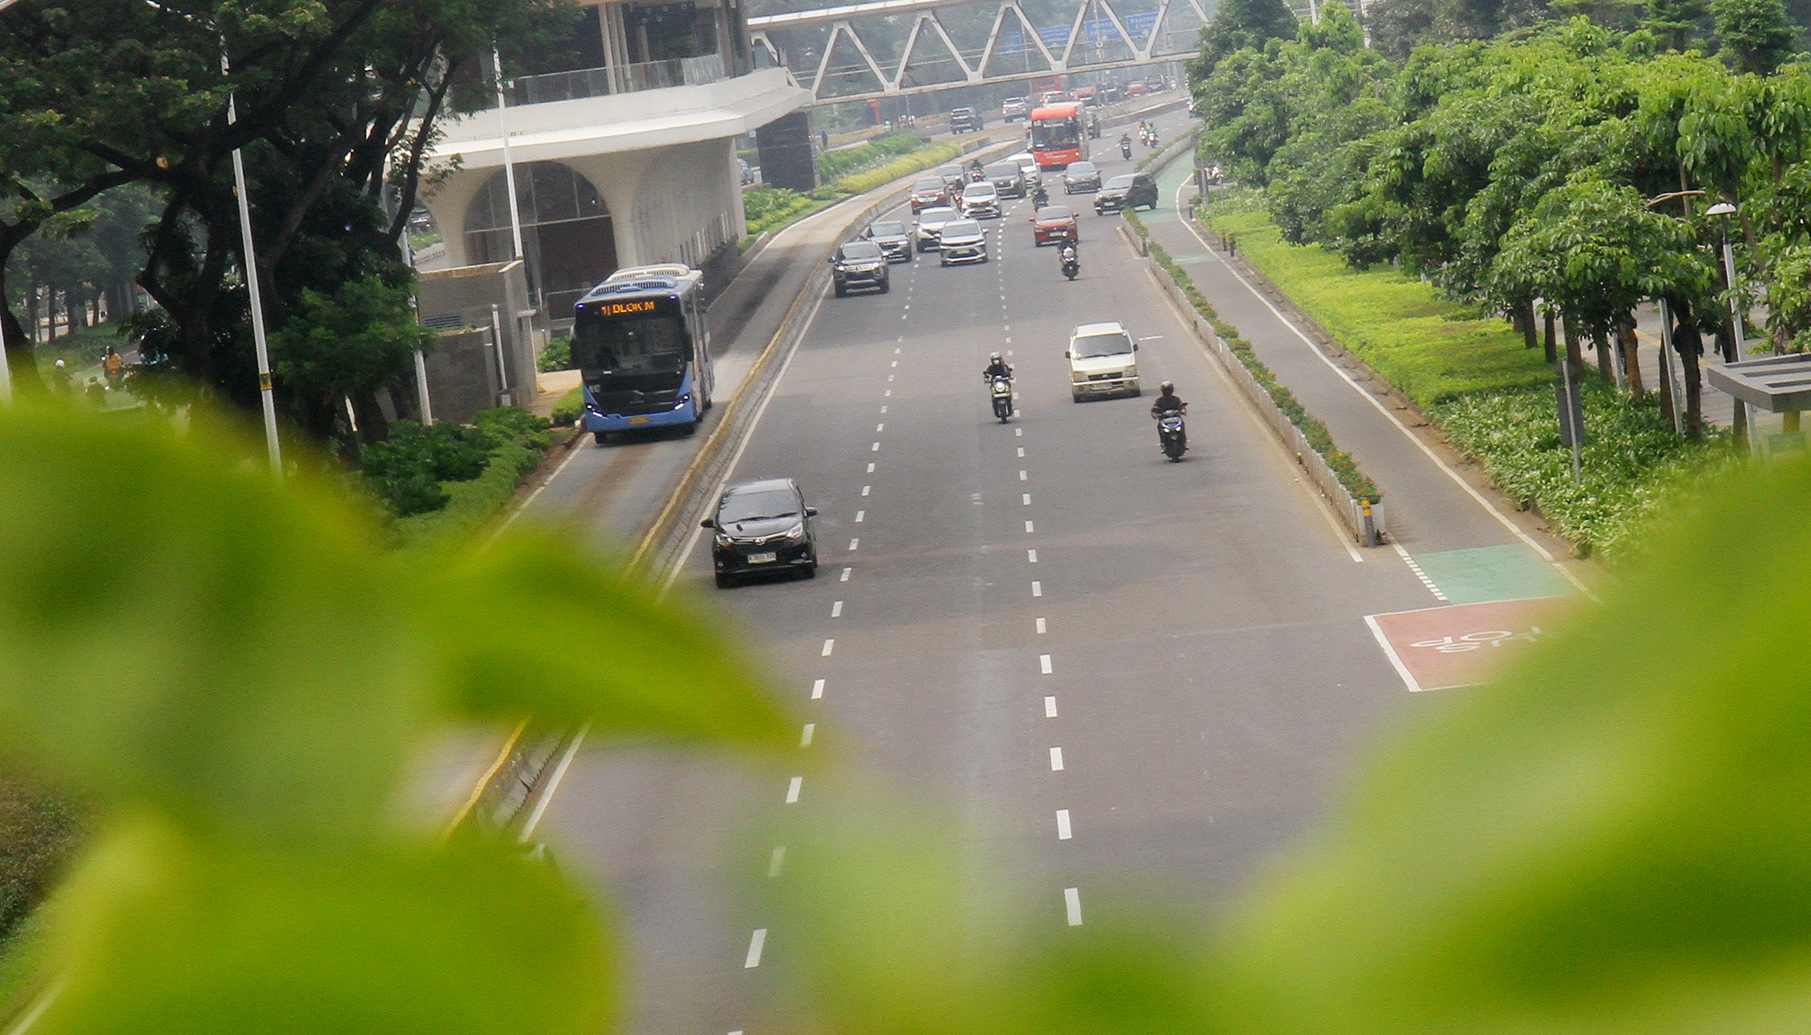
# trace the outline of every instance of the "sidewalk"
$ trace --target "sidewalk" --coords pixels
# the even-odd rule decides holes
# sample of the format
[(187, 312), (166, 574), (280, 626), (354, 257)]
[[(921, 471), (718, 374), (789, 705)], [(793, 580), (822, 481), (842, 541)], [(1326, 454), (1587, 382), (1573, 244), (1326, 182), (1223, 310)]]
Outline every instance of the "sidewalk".
[(1356, 456), (1363, 470), (1383, 489), (1389, 538), (1438, 584), (1466, 587), (1464, 602), (1564, 593), (1574, 588), (1555, 564), (1569, 565), (1570, 545), (1550, 534), (1536, 515), (1520, 512), (1493, 490), (1480, 471), (1455, 452), (1405, 399), (1342, 350), (1315, 345), (1303, 322), (1290, 318), (1289, 302), (1241, 261), (1217, 252), (1179, 216), (1178, 203), (1192, 197), (1189, 162), (1174, 161), (1159, 174), (1159, 209), (1140, 216), (1154, 241), (1167, 250), (1221, 315), (1251, 343), (1256, 354), (1315, 416), (1324, 421), (1338, 446)]

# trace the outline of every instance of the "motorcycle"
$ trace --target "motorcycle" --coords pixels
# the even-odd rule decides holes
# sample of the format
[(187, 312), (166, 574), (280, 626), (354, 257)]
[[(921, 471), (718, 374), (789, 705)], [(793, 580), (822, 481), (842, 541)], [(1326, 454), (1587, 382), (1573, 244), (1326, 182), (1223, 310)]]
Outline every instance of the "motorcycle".
[(1043, 186), (1039, 184), (1033, 190), (1031, 197), (1033, 204), (1035, 208), (1042, 208), (1047, 206), (1049, 202), (1049, 197), (1047, 192)]
[(1079, 273), (1079, 258), (1072, 246), (1065, 246), (1061, 255), (1061, 271), (1068, 280), (1073, 281)]
[(1160, 443), (1162, 450), (1171, 462), (1180, 462), (1187, 448), (1185, 423), (1182, 410), (1166, 410), (1153, 415), (1158, 423)]
[(1013, 395), (1011, 378), (1003, 375), (991, 378), (991, 401), (994, 414), (1001, 423), (1006, 423), (1012, 414), (1013, 408)]
[(1122, 139), (1120, 146), (1122, 153), (1122, 157), (1127, 160), (1131, 159), (1132, 153), (1132, 146), (1129, 139)]

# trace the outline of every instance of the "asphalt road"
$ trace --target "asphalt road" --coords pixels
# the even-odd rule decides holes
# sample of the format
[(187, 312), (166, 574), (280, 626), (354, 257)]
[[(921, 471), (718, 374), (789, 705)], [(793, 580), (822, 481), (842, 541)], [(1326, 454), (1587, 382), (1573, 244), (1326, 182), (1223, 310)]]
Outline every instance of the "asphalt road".
[[(1024, 201), (991, 226), (989, 264), (939, 269), (934, 254), (894, 267), (891, 293), (824, 299), (731, 477), (796, 477), (818, 510), (819, 577), (713, 589), (706, 539), (690, 553), (677, 585), (750, 642), (803, 724), (801, 756), (835, 744), (838, 766), (752, 769), (726, 760), (632, 749), (582, 756), (560, 784), (542, 828), (565, 866), (591, 873), (620, 918), (630, 985), (626, 1030), (667, 1035), (783, 1031), (789, 1007), (771, 972), (787, 963), (788, 935), (735, 900), (733, 888), (769, 869), (772, 849), (740, 834), (779, 814), (810, 823), (814, 796), (832, 781), (872, 778), (950, 808), (949, 837), (992, 858), (1054, 928), (1099, 921), (1122, 894), (1160, 889), (1190, 909), (1213, 910), (1320, 815), (1365, 737), (1398, 718), (1412, 701), (1363, 621), (1363, 615), (1433, 606), (1430, 590), (1390, 552), (1351, 549), (1300, 474), (1186, 331), (1117, 232), (1118, 217), (1097, 217), (1079, 195), (1083, 275), (1064, 283), (1052, 248), (1033, 248)], [(1139, 340), (1144, 397), (1072, 403), (1063, 348), (1074, 324), (1120, 319)], [(1189, 401), (1190, 455), (1177, 465), (1161, 457), (1148, 403), (1165, 378)], [(1016, 366), (1019, 414), (1007, 425), (993, 420), (980, 370), (996, 348)], [(1128, 170), (1111, 138), (1096, 145), (1105, 176)], [(1160, 120), (1172, 137), (1183, 116)]]

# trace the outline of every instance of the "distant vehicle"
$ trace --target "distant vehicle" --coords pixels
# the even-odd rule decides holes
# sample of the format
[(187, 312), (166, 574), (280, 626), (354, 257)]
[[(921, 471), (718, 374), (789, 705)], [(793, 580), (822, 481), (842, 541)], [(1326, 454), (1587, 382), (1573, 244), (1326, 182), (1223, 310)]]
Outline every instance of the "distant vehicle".
[(755, 175), (753, 169), (745, 159), (737, 158), (741, 185), (752, 185), (755, 181)]
[(1028, 186), (1038, 181), (1041, 175), (1041, 169), (1035, 156), (1029, 150), (1009, 156), (1005, 161), (1011, 161), (1017, 163), (1024, 177), (1024, 181)]
[(1082, 106), (1074, 102), (1047, 105), (1036, 109), (1031, 113), (1030, 148), (1040, 168), (1061, 170), (1074, 162), (1085, 160), (1088, 156)]
[(1011, 122), (1026, 118), (1029, 112), (1029, 102), (1023, 98), (1012, 98), (1003, 102), (1001, 113), (1003, 121)]
[(946, 187), (950, 190), (952, 203), (955, 196), (968, 180), (966, 171), (961, 164), (951, 163), (939, 167), (938, 172)]
[(1126, 87), (1125, 95), (1128, 99), (1145, 96), (1150, 92), (1146, 85), (1141, 82), (1134, 82)]
[(941, 228), (939, 240), (940, 265), (946, 266), (959, 262), (987, 263), (986, 233), (979, 223), (971, 218), (948, 222)]
[(1094, 100), (1098, 93), (1097, 87), (1093, 85), (1085, 85), (1076, 87), (1071, 94), (1072, 99), (1081, 102), (1090, 102)]
[(968, 218), (1000, 218), (1001, 212), (998, 192), (990, 181), (971, 182), (964, 188), (960, 201), (961, 213)]
[(854, 288), (876, 288), (880, 294), (889, 292), (889, 261), (878, 244), (868, 240), (856, 240), (839, 245), (829, 259), (832, 268), (834, 292), (837, 297), (843, 297)]
[(1019, 198), (1024, 197), (1027, 191), (1024, 173), (1016, 161), (999, 161), (987, 165), (984, 171), (988, 181), (993, 187), (998, 195)]
[(940, 176), (923, 178), (915, 181), (910, 194), (910, 204), (914, 215), (924, 208), (940, 206), (949, 204), (951, 199), (948, 183)]
[(903, 262), (910, 261), (912, 254), (911, 234), (903, 222), (894, 220), (873, 222), (864, 230), (862, 236), (878, 246), (889, 262), (899, 261)]
[(923, 209), (918, 215), (918, 219), (915, 225), (914, 234), (916, 248), (919, 253), (934, 250), (938, 247), (940, 231), (946, 223), (960, 218), (959, 214), (952, 208), (946, 206)]
[(950, 115), (950, 129), (952, 134), (957, 134), (965, 132), (975, 132), (981, 130), (984, 125), (982, 117), (979, 112), (972, 108), (962, 107), (953, 109)]
[(680, 426), (691, 432), (711, 404), (714, 381), (702, 272), (676, 263), (622, 269), (584, 295), (575, 305), (571, 352), (583, 383), (584, 427), (602, 445), (609, 433), (644, 428)]
[(1072, 163), (1063, 174), (1064, 194), (1070, 194), (1097, 191), (1101, 189), (1101, 176), (1097, 167), (1092, 162), (1083, 161)]
[(1038, 246), (1057, 241), (1079, 241), (1079, 224), (1075, 211), (1067, 206), (1048, 206), (1038, 210), (1031, 218), (1034, 234), (1034, 244)]
[(727, 587), (736, 577), (790, 569), (814, 578), (818, 563), (811, 523), (817, 509), (806, 505), (802, 491), (792, 478), (780, 478), (740, 483), (728, 487), (718, 502), (714, 515), (700, 521), (703, 527), (715, 530), (712, 552), (715, 578), (718, 587)]
[(1097, 214), (1134, 208), (1144, 204), (1154, 211), (1158, 202), (1158, 190), (1154, 178), (1149, 173), (1135, 173), (1116, 176), (1108, 180), (1095, 196), (1094, 206)]
[(1118, 84), (1106, 84), (1101, 87), (1096, 99), (1098, 103), (1105, 105), (1114, 103), (1121, 99), (1122, 87)]
[(1119, 322), (1102, 322), (1076, 326), (1065, 354), (1070, 366), (1073, 398), (1077, 402), (1091, 395), (1118, 394), (1140, 395), (1136, 358), (1137, 345)]

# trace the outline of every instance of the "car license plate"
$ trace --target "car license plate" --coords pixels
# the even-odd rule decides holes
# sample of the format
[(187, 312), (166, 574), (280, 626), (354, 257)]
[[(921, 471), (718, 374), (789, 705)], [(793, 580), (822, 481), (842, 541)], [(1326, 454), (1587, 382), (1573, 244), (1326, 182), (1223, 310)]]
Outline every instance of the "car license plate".
[(748, 555), (748, 562), (752, 564), (772, 563), (777, 560), (777, 552), (757, 552)]
[(649, 418), (645, 416), (638, 416), (628, 418), (628, 423), (633, 424), (643, 424), (648, 422)]

